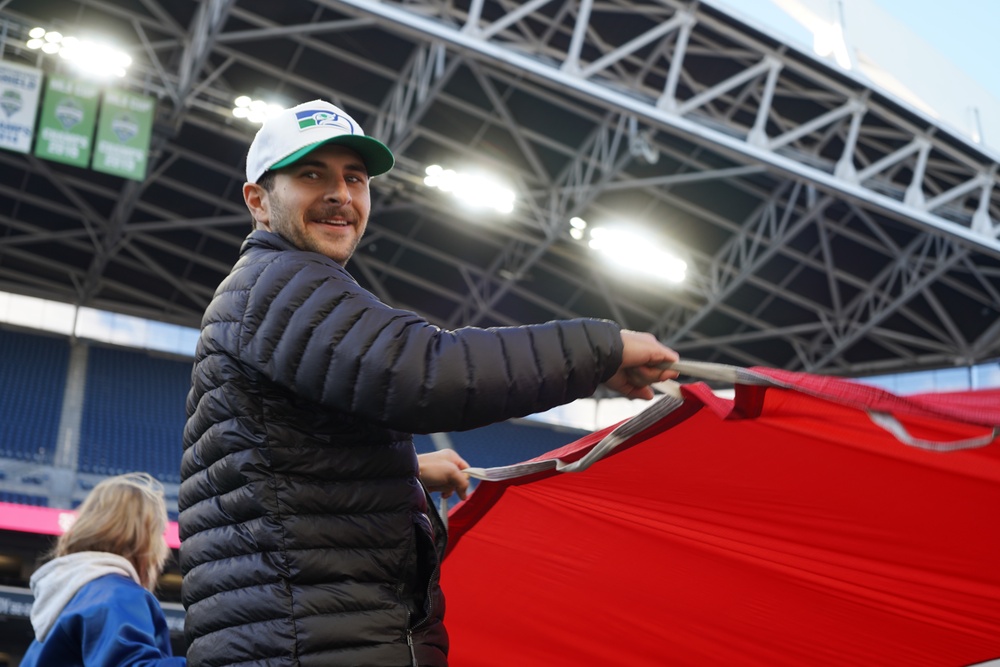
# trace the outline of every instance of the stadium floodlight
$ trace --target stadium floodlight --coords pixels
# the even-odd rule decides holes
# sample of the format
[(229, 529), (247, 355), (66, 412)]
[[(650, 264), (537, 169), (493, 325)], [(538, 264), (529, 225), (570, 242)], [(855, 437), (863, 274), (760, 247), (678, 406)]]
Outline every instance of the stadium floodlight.
[(232, 112), (235, 117), (244, 119), (253, 123), (261, 124), (266, 120), (284, 110), (284, 106), (274, 103), (270, 103), (257, 99), (253, 99), (245, 95), (241, 95), (234, 100), (234, 106)]
[(62, 46), (63, 36), (61, 33), (54, 31), (48, 31), (43, 28), (37, 27), (29, 31), (29, 40), (25, 43), (29, 49), (36, 50), (41, 50), (46, 53), (51, 54), (58, 53)]
[(62, 47), (59, 54), (77, 68), (88, 73), (104, 77), (113, 75), (120, 78), (125, 76), (127, 67), (131, 64), (132, 60), (130, 56), (106, 44), (78, 40), (72, 37), (68, 37), (63, 40)]
[(493, 178), (482, 174), (462, 173), (436, 165), (427, 166), (425, 173), (424, 184), (451, 194), (471, 208), (489, 208), (506, 215), (514, 210), (515, 194), (510, 188), (503, 185)]
[(48, 54), (57, 54), (82, 73), (100, 77), (114, 76), (123, 77), (132, 60), (127, 54), (107, 44), (88, 40), (82, 40), (72, 36), (65, 36), (57, 31), (49, 31), (39, 26), (29, 31), (29, 40), (25, 43), (29, 49), (38, 50)]
[(595, 227), (590, 230), (589, 247), (598, 252), (605, 261), (618, 267), (672, 283), (680, 283), (686, 279), (687, 264), (675, 255), (657, 244), (648, 235), (616, 227)]

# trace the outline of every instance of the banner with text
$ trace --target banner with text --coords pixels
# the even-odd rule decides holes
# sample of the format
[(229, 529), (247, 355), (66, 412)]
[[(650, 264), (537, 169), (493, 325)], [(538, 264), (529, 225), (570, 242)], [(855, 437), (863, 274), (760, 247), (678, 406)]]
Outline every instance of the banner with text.
[(155, 100), (151, 97), (115, 90), (108, 90), (104, 94), (99, 117), (95, 152), (91, 166), (94, 170), (135, 180), (144, 180), (146, 172), (155, 106)]
[(90, 161), (94, 128), (96, 124), (100, 89), (95, 83), (73, 80), (58, 76), (52, 76), (48, 79), (39, 124), (38, 138), (34, 153), (39, 157), (86, 168)]
[(39, 101), (42, 77), (42, 70), (9, 62), (0, 62), (0, 148), (25, 153), (30, 151)]

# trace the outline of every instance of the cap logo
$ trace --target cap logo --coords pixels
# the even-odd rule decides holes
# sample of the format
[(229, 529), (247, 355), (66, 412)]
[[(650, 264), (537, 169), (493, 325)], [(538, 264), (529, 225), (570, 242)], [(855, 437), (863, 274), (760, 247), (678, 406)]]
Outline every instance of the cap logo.
[(305, 130), (317, 126), (338, 127), (344, 129), (347, 133), (354, 134), (354, 129), (353, 124), (348, 118), (326, 110), (318, 109), (298, 111), (295, 115), (300, 130)]

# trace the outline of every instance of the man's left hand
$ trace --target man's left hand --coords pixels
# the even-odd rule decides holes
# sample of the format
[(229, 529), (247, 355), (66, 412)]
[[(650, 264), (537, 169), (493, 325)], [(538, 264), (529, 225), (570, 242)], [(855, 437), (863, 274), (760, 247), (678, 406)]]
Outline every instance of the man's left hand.
[(429, 492), (440, 492), (444, 498), (449, 498), (455, 492), (463, 501), (466, 497), (470, 483), (468, 477), (460, 471), (470, 466), (454, 449), (443, 449), (432, 452), (418, 455), (420, 479)]

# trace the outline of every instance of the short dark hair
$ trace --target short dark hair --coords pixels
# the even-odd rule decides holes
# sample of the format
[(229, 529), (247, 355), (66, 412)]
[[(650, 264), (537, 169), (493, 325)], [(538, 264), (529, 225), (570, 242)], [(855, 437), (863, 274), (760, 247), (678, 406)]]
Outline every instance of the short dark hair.
[[(256, 184), (263, 188), (266, 192), (271, 193), (273, 190), (276, 178), (276, 172), (273, 170), (269, 170), (264, 172), (256, 182)], [(257, 224), (256, 220), (252, 218), (251, 221), (251, 231), (257, 230)]]
[(269, 193), (273, 191), (273, 189), (276, 177), (276, 172), (272, 170), (268, 170), (257, 180), (257, 184), (264, 188)]

